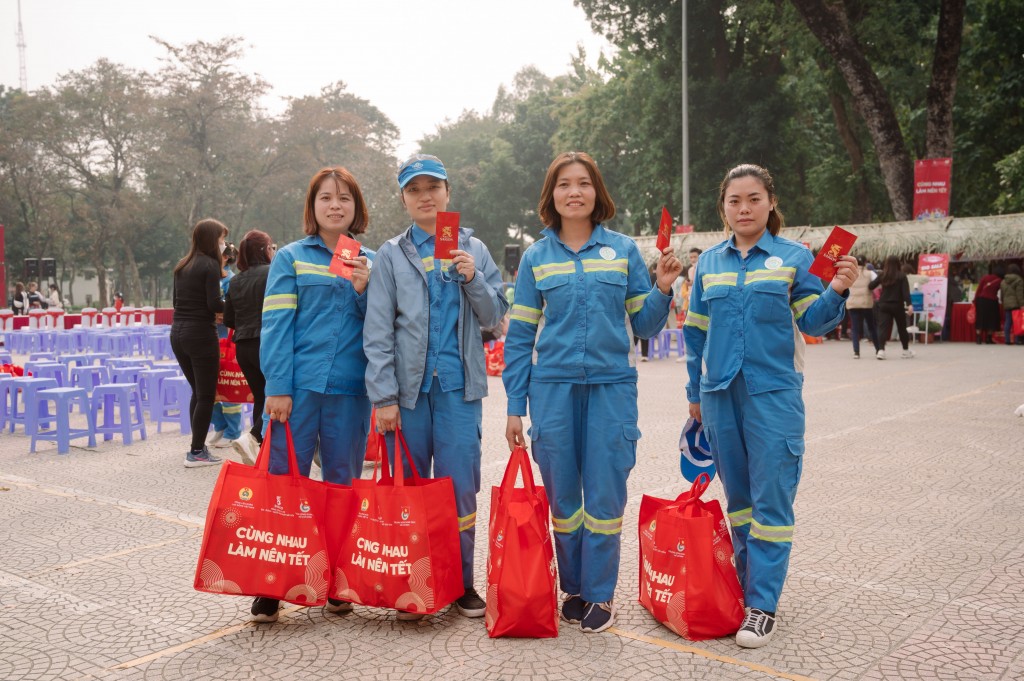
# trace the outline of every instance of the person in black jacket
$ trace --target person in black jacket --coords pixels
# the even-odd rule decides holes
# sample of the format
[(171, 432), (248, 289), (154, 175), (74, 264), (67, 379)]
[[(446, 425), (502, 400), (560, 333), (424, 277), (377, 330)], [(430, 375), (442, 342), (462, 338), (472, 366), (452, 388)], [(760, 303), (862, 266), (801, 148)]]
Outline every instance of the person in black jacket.
[(876, 352), (876, 359), (885, 360), (885, 345), (891, 334), (892, 324), (895, 322), (899, 339), (903, 347), (902, 358), (914, 358), (915, 352), (909, 349), (909, 334), (906, 327), (906, 315), (912, 310), (908, 277), (901, 270), (899, 260), (894, 256), (888, 256), (885, 261), (882, 274), (867, 285), (871, 291), (881, 285), (882, 290), (878, 303), (878, 339), (880, 348)]
[(188, 468), (221, 464), (222, 460), (210, 454), (205, 442), (210, 425), (219, 370), (219, 346), (214, 317), (224, 309), (221, 293), (222, 256), (228, 231), (225, 225), (215, 219), (202, 219), (193, 228), (190, 252), (175, 266), (173, 297), (174, 316), (170, 335), (171, 347), (182, 370), (192, 389), (190, 408), (192, 440), (184, 465)]
[(253, 426), (249, 433), (244, 433), (231, 444), (246, 463), (253, 463), (262, 441), (266, 381), (260, 367), (260, 335), (262, 327), (262, 310), (270, 264), (276, 249), (269, 235), (259, 230), (252, 230), (246, 233), (239, 245), (237, 264), (240, 273), (233, 278), (225, 300), (224, 321), (226, 326), (235, 330), (236, 359), (253, 394)]

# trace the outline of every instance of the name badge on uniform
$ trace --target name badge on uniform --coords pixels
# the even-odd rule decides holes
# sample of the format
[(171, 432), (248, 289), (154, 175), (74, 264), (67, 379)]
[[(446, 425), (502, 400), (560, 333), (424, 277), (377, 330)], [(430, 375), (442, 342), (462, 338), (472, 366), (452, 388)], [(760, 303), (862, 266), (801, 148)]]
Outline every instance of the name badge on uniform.
[(768, 258), (765, 262), (766, 269), (771, 270), (776, 270), (780, 268), (783, 264), (783, 259), (777, 256), (773, 256)]
[(609, 261), (614, 259), (616, 255), (615, 251), (612, 247), (606, 246), (600, 249), (599, 253), (602, 258)]

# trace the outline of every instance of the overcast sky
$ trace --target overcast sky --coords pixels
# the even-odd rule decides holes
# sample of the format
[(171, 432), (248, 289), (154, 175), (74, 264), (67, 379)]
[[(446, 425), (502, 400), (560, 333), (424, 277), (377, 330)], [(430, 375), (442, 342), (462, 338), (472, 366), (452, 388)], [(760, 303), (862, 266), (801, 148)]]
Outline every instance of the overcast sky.
[[(59, 74), (88, 67), (101, 57), (138, 69), (154, 71), (165, 51), (147, 36), (154, 35), (175, 45), (236, 35), (245, 38), (247, 47), (241, 70), (261, 75), (273, 88), (265, 106), (274, 114), (283, 110), (280, 97), (317, 94), (324, 85), (343, 79), (352, 93), (371, 101), (400, 128), (399, 155), (415, 152), (416, 141), (446, 119), (456, 119), (465, 108), (488, 112), (500, 84), (509, 84), (520, 67), (533, 64), (552, 77), (566, 72), (579, 43), (587, 50), (587, 62), (595, 66), (600, 51), (611, 52), (608, 42), (592, 32), (583, 12), (569, 0), (374, 0), (321, 2), (238, 0), (167, 0), (158, 3), (133, 0), (21, 0), (29, 90), (51, 85)], [(0, 0), (0, 83), (11, 88), (19, 85), (19, 59), (17, 45), (17, 0)]]

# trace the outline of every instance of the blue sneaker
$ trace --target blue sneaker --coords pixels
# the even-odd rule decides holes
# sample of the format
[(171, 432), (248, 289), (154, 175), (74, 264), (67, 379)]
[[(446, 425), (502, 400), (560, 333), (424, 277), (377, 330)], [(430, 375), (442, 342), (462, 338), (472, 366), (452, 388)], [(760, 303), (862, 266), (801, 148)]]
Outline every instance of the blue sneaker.
[(184, 464), (185, 468), (191, 468), (218, 465), (222, 464), (222, 459), (214, 456), (209, 452), (208, 448), (204, 446), (201, 452), (194, 452), (190, 450), (187, 454)]
[(615, 611), (612, 601), (601, 603), (589, 603), (580, 622), (580, 629), (585, 633), (596, 633), (604, 631), (613, 625), (615, 621)]
[(582, 620), (585, 610), (589, 604), (579, 595), (563, 594), (563, 601), (561, 611), (561, 618), (568, 623), (578, 624)]

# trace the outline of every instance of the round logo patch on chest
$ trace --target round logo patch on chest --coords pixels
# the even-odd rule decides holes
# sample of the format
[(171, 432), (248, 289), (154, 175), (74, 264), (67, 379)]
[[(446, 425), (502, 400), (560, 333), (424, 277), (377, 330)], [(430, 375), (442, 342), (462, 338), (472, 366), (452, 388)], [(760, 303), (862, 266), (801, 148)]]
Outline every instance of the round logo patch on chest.
[(773, 256), (768, 258), (765, 262), (765, 267), (769, 270), (778, 270), (783, 264), (783, 260), (777, 256)]
[(602, 258), (609, 261), (615, 258), (616, 254), (615, 250), (612, 247), (606, 246), (600, 249), (599, 253)]

